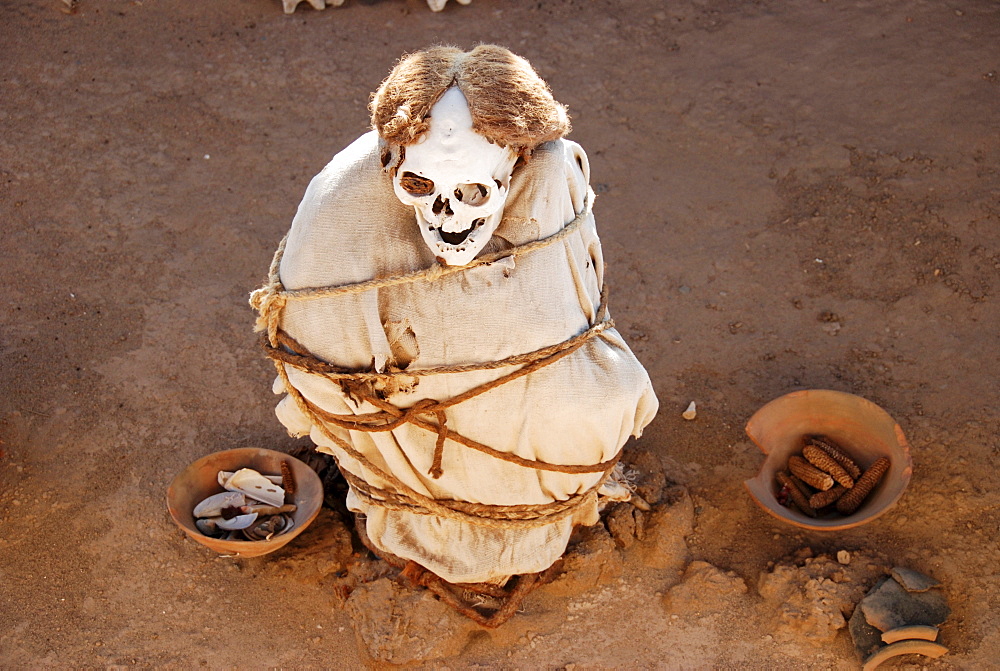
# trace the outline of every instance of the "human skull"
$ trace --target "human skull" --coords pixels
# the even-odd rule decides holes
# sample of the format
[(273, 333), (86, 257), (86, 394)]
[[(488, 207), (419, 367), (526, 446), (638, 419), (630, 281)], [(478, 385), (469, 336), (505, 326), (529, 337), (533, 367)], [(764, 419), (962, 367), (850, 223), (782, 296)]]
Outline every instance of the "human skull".
[(447, 90), (431, 109), (429, 117), (429, 130), (417, 143), (405, 147), (404, 159), (393, 177), (394, 192), (402, 203), (414, 207), (420, 232), (427, 246), (442, 265), (465, 266), (482, 250), (500, 223), (517, 154), (511, 150), (492, 143), (472, 129), (472, 117), (465, 97), (457, 87)]

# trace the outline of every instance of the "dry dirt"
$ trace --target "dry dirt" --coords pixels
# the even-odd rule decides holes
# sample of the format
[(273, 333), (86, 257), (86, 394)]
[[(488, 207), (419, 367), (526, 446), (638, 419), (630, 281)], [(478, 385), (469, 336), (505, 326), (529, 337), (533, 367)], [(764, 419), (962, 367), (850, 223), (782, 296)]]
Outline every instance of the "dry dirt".
[[(165, 513), (165, 490), (173, 475), (202, 454), (238, 446), (294, 447), (272, 414), (271, 369), (255, 344), (247, 296), (260, 282), (310, 177), (367, 126), (367, 98), (401, 53), (435, 43), (501, 42), (529, 59), (573, 113), (573, 138), (589, 152), (616, 322), (654, 379), (662, 410), (640, 442), (691, 495), (695, 523), (687, 544), (698, 580), (720, 587), (701, 611), (696, 595), (675, 608), (677, 572), (648, 568), (626, 553), (621, 576), (575, 597), (540, 594), (500, 633), (474, 633), (457, 654), (427, 666), (549, 668), (857, 668), (845, 629), (826, 645), (779, 638), (760, 608), (759, 578), (773, 562), (801, 547), (877, 554), (940, 579), (952, 611), (940, 638), (952, 651), (929, 668), (985, 669), (1000, 660), (998, 396), (1000, 321), (1000, 7), (993, 1), (654, 0), (479, 0), (432, 14), (422, 0), (347, 0), (343, 7), (283, 14), (278, 0), (81, 0), (72, 14), (61, 0), (0, 1), (0, 203), (3, 295), (0, 420), (0, 662), (3, 667), (358, 667), (368, 661), (337, 598), (321, 551), (334, 522), (330, 512), (278, 554), (251, 560), (221, 559), (183, 537)], [(752, 503), (741, 486), (763, 459), (742, 431), (747, 418), (767, 400), (800, 388), (831, 388), (866, 396), (894, 415), (913, 444), (914, 480), (894, 510), (859, 530), (814, 535), (774, 522)], [(693, 423), (679, 416), (691, 399), (700, 409)]]

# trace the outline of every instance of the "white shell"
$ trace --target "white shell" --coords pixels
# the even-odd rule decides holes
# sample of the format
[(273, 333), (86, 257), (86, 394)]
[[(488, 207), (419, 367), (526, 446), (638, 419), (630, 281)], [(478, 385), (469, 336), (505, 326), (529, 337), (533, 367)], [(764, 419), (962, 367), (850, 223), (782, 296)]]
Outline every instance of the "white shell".
[(696, 405), (695, 401), (691, 401), (687, 409), (682, 413), (682, 417), (686, 420), (694, 420), (697, 415), (696, 409)]
[(215, 518), (200, 518), (195, 521), (196, 528), (203, 534), (207, 536), (215, 536), (219, 534), (219, 529), (215, 521)]
[(228, 520), (221, 518), (213, 520), (220, 529), (231, 530), (237, 530), (246, 528), (253, 524), (258, 516), (257, 512), (244, 515), (239, 515)]
[(255, 470), (244, 468), (234, 473), (223, 485), (227, 490), (239, 492), (268, 505), (279, 507), (284, 503), (285, 493), (282, 487), (272, 482)]
[(245, 497), (242, 493), (234, 491), (227, 491), (209, 497), (200, 502), (194, 509), (193, 514), (196, 518), (201, 518), (216, 517), (220, 515), (223, 508), (237, 506), (242, 506), (246, 504)]
[[(224, 471), (219, 471), (217, 478), (219, 485), (225, 487), (225, 483), (234, 475), (234, 472)], [(262, 474), (264, 478), (275, 484), (281, 485), (283, 481), (281, 475), (272, 475)]]

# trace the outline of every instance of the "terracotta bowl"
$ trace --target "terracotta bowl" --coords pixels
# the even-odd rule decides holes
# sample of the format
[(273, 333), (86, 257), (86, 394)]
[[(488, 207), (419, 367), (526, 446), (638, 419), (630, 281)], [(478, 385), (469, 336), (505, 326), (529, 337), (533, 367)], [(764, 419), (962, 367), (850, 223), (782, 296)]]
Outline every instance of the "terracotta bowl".
[[(210, 454), (192, 463), (175, 477), (167, 491), (167, 506), (173, 521), (192, 539), (221, 554), (243, 557), (253, 557), (269, 553), (282, 547), (304, 530), (317, 516), (323, 501), (323, 489), (321, 481), (315, 472), (302, 461), (284, 453), (266, 449), (249, 447), (223, 451)], [(293, 526), (291, 530), (267, 540), (255, 541), (222, 540), (203, 535), (196, 527), (192, 511), (198, 503), (209, 496), (225, 491), (216, 481), (219, 470), (235, 471), (241, 468), (250, 468), (267, 475), (280, 474), (280, 464), (283, 460), (290, 464), (297, 491), (289, 502), (297, 505), (297, 510), (292, 514)]]
[[(802, 528), (826, 531), (844, 530), (864, 524), (883, 514), (899, 499), (909, 482), (912, 472), (910, 447), (901, 429), (883, 409), (866, 399), (846, 393), (828, 390), (805, 390), (790, 393), (766, 404), (751, 417), (746, 426), (746, 434), (767, 455), (758, 475), (744, 482), (751, 496), (766, 512), (783, 521)], [(777, 502), (776, 472), (785, 469), (789, 456), (800, 453), (809, 435), (825, 435), (843, 447), (864, 470), (880, 457), (890, 458), (890, 469), (857, 511), (846, 517), (833, 512), (826, 517), (810, 518)]]

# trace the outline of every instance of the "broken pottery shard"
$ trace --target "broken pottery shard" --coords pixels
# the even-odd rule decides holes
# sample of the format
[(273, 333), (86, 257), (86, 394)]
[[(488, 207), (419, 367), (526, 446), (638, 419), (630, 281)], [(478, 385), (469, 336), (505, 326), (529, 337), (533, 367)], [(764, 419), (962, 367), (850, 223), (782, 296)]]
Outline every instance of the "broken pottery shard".
[(891, 572), (893, 578), (905, 589), (909, 592), (925, 592), (932, 588), (940, 586), (939, 582), (926, 575), (910, 569), (902, 567), (894, 567)]
[(882, 631), (886, 631), (908, 625), (924, 625), (937, 626), (946, 620), (951, 612), (942, 594), (935, 591), (919, 593), (907, 592), (895, 579), (889, 579), (869, 593), (859, 604), (868, 623)]
[(901, 640), (916, 639), (931, 641), (936, 641), (939, 631), (936, 627), (924, 625), (909, 625), (884, 632), (881, 636), (882, 641), (886, 643), (894, 643)]
[(890, 658), (903, 655), (918, 654), (934, 658), (940, 657), (948, 652), (947, 648), (939, 644), (922, 640), (907, 640), (894, 643), (881, 648), (865, 660), (862, 671), (871, 671)]
[(881, 632), (867, 622), (861, 608), (857, 606), (848, 623), (848, 627), (856, 652), (861, 660), (865, 660), (882, 646)]

